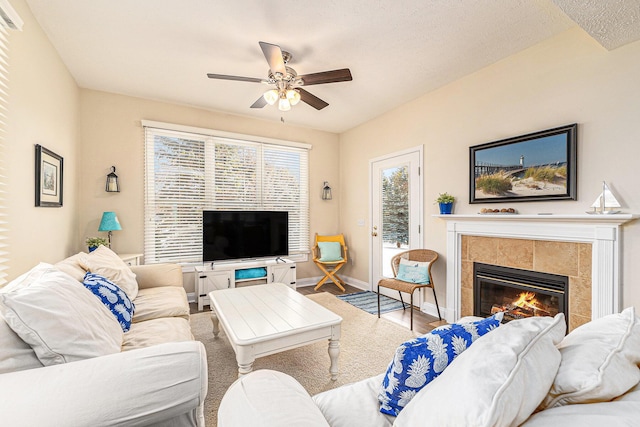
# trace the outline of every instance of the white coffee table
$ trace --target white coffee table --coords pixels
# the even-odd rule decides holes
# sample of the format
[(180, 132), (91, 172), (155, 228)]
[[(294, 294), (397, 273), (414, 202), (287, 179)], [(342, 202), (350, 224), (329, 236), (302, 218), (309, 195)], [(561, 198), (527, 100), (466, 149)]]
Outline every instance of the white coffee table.
[(328, 339), (328, 348), (331, 380), (336, 380), (338, 372), (337, 362), (339, 353), (339, 341), (341, 333), (341, 317), (283, 284), (273, 283), (269, 284), (217, 290), (209, 293), (214, 337), (219, 335), (219, 324), (221, 324), (235, 352), (238, 365), (239, 377), (252, 371), (254, 359)]

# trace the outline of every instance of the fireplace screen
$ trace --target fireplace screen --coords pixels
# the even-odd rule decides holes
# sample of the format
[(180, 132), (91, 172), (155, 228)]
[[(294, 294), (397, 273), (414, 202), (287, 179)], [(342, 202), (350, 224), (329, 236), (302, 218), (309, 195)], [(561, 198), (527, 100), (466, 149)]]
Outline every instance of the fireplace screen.
[(474, 263), (474, 315), (486, 317), (500, 311), (505, 312), (504, 321), (536, 316), (554, 316), (562, 311), (568, 320), (567, 306), (568, 296), (568, 277), (552, 274), (479, 263)]

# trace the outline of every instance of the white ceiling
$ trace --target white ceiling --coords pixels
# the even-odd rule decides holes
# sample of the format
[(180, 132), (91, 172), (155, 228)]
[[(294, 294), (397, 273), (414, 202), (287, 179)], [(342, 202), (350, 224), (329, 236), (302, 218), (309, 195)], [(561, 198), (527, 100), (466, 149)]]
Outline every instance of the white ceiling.
[[(334, 132), (343, 132), (404, 103), (579, 24), (606, 48), (611, 49), (640, 38), (639, 0), (273, 0), (188, 0), (25, 0), (80, 87), (188, 105), (275, 121), (282, 117), (286, 123)], [(294, 55), (290, 64), (300, 75), (349, 67), (354, 81), (310, 86), (305, 89), (331, 104), (320, 112), (302, 102), (283, 114), (273, 106), (256, 109), (248, 108), (267, 88), (264, 84), (207, 79), (207, 73), (267, 78), (268, 66), (257, 41), (275, 43)]]

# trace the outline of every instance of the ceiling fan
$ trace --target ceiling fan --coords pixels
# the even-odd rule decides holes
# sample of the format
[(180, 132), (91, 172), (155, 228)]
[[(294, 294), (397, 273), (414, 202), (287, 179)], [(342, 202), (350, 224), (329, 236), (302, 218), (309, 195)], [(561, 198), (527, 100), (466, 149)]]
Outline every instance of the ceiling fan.
[(277, 45), (264, 42), (258, 42), (270, 67), (267, 79), (207, 73), (208, 78), (216, 79), (263, 83), (276, 86), (267, 91), (251, 105), (251, 108), (262, 108), (267, 104), (274, 105), (277, 101), (280, 111), (290, 111), (292, 105), (296, 105), (300, 100), (319, 110), (326, 108), (329, 104), (301, 87), (306, 86), (352, 80), (351, 72), (348, 68), (302, 75), (298, 75), (294, 69), (286, 65), (291, 60), (292, 56), (289, 52), (284, 51)]

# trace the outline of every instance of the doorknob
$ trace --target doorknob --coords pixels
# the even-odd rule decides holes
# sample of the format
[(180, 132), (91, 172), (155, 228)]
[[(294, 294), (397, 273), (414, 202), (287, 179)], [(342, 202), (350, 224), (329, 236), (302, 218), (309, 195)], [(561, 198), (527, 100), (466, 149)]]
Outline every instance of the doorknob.
[(377, 226), (375, 226), (374, 225), (373, 230), (371, 234), (374, 238), (375, 237), (378, 235), (377, 230)]

